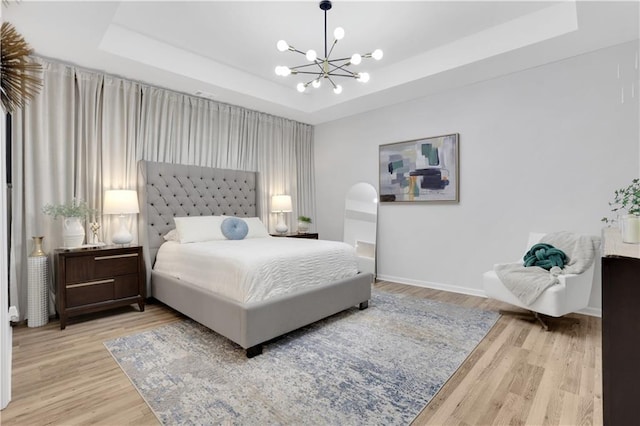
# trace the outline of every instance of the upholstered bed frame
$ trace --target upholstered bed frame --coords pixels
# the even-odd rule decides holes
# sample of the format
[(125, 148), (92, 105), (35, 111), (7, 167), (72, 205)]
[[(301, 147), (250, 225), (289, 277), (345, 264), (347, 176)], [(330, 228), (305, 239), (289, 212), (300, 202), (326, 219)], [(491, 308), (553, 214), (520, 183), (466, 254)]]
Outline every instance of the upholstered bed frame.
[(141, 211), (139, 229), (146, 262), (148, 294), (235, 342), (247, 351), (247, 356), (251, 357), (262, 353), (262, 344), (276, 337), (356, 305), (366, 309), (371, 293), (372, 275), (368, 273), (309, 289), (272, 298), (262, 302), (241, 303), (220, 295), (208, 292), (186, 282), (152, 270), (158, 249), (164, 241), (163, 236), (175, 227), (173, 217), (200, 215), (230, 215), (242, 217), (257, 216), (257, 175), (252, 172), (142, 161), (139, 164), (139, 194)]

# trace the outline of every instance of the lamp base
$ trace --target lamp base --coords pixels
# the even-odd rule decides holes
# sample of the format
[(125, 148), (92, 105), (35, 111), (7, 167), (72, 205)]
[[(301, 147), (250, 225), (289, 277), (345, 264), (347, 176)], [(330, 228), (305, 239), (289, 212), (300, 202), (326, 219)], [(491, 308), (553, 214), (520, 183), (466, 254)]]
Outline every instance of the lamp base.
[(278, 222), (276, 225), (275, 229), (277, 233), (282, 234), (286, 234), (288, 231), (288, 227), (285, 222), (284, 219), (284, 213), (279, 211), (278, 216)]
[(130, 244), (133, 240), (133, 235), (129, 231), (126, 223), (126, 219), (124, 215), (119, 215), (120, 229), (112, 235), (112, 242), (115, 244), (119, 244), (123, 245)]

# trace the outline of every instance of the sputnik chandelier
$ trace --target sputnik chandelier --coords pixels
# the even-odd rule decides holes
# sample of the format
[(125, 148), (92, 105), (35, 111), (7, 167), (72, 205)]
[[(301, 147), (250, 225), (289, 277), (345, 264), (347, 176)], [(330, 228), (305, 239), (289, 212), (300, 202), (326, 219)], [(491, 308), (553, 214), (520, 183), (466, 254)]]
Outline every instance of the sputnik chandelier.
[(293, 67), (282, 66), (278, 66), (274, 69), (277, 75), (285, 77), (291, 75), (303, 74), (314, 75), (314, 78), (305, 83), (301, 82), (296, 85), (299, 92), (305, 92), (306, 88), (310, 85), (314, 88), (319, 88), (322, 83), (322, 79), (327, 79), (332, 86), (334, 93), (339, 94), (342, 92), (342, 86), (333, 81), (332, 77), (340, 77), (355, 78), (358, 82), (366, 83), (370, 77), (367, 72), (357, 72), (351, 71), (348, 67), (354, 65), (359, 65), (363, 58), (372, 58), (379, 61), (383, 56), (382, 50), (377, 49), (372, 52), (361, 55), (357, 53), (347, 58), (330, 59), (331, 54), (338, 41), (344, 37), (345, 33), (343, 28), (337, 27), (334, 31), (334, 40), (330, 50), (327, 52), (327, 11), (331, 9), (332, 5), (331, 1), (327, 0), (322, 0), (319, 4), (320, 9), (324, 11), (324, 58), (319, 58), (314, 50), (310, 49), (306, 53), (295, 48), (283, 40), (277, 41), (277, 47), (280, 52), (288, 51), (296, 52), (305, 56), (309, 63)]

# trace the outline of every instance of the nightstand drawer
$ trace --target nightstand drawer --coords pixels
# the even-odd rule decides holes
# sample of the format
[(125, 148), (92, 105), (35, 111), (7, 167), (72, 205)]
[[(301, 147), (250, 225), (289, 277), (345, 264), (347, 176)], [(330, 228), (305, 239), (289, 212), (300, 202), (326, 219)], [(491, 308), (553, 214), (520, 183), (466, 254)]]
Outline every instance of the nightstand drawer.
[(137, 274), (132, 274), (128, 275), (119, 276), (115, 278), (116, 282), (115, 281), (114, 293), (115, 299), (120, 299), (124, 298), (137, 296), (140, 292), (139, 285), (139, 278)]
[(66, 307), (73, 307), (88, 304), (137, 296), (139, 293), (138, 274), (128, 274), (130, 275), (118, 276), (112, 278), (66, 285)]
[(65, 260), (66, 277), (67, 283), (71, 283), (82, 282), (121, 275), (134, 274), (138, 272), (138, 253), (126, 253), (124, 254), (109, 255), (97, 254), (94, 256), (88, 256), (70, 257)]
[(70, 308), (83, 305), (100, 302), (107, 300), (113, 300), (114, 296), (114, 289), (115, 279), (111, 278), (112, 279), (99, 280), (66, 285), (66, 306)]

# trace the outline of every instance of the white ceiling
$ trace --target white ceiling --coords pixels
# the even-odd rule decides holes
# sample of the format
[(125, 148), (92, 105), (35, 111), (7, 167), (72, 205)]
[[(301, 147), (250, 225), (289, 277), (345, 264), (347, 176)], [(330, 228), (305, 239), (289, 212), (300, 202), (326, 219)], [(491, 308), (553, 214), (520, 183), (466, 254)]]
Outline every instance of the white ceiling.
[(337, 45), (331, 57), (346, 57), (380, 48), (385, 52), (382, 61), (365, 60), (357, 69), (370, 72), (371, 80), (366, 84), (343, 78), (343, 93), (337, 96), (326, 86), (300, 94), (295, 89), (297, 82), (310, 80), (300, 76), (279, 77), (273, 72), (276, 65), (296, 66), (305, 62), (302, 55), (276, 50), (276, 42), (281, 39), (301, 50), (313, 49), (322, 54), (324, 49), (324, 14), (314, 1), (241, 1), (43, 2), (24, 1), (2, 6), (2, 19), (12, 23), (39, 55), (191, 94), (200, 91), (216, 100), (312, 124), (316, 124), (498, 76), (639, 38), (639, 2), (507, 1), (492, 2), (480, 1), (334, 1), (332, 9), (327, 13), (329, 41), (336, 26), (344, 27), (347, 35)]

